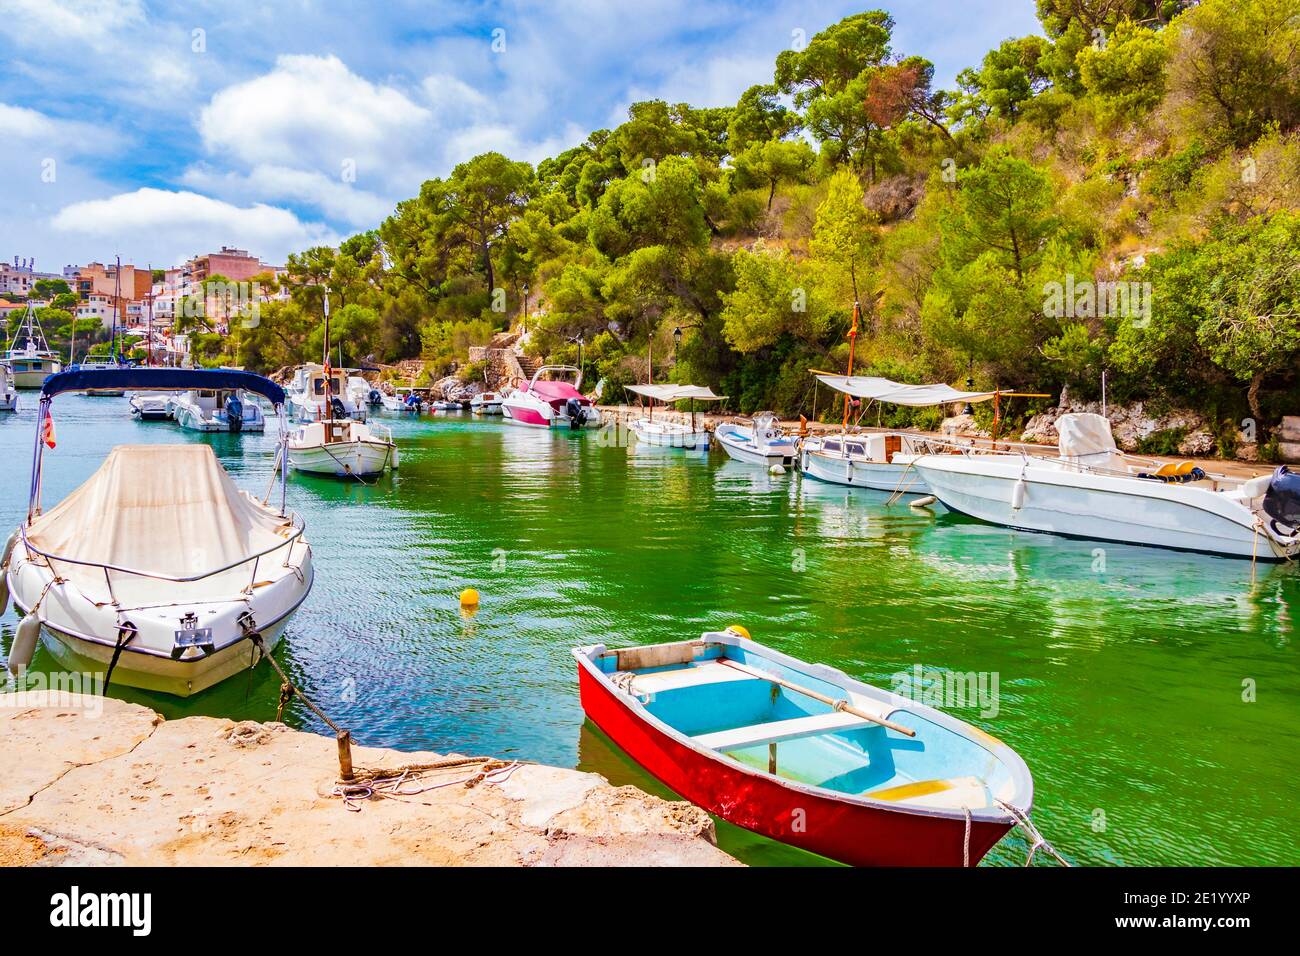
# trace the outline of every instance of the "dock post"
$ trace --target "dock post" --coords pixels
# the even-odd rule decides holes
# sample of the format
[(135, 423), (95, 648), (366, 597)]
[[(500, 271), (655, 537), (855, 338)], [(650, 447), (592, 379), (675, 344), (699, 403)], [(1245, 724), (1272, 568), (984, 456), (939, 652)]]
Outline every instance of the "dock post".
[(340, 782), (348, 783), (352, 782), (354, 778), (350, 746), (350, 731), (342, 730), (337, 733), (338, 754), (340, 770)]

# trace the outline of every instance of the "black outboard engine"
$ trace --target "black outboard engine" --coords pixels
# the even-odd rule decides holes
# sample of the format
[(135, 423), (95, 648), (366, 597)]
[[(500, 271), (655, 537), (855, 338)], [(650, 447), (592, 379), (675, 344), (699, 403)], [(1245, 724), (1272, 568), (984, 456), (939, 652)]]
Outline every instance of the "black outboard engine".
[(1273, 521), (1273, 530), (1283, 535), (1293, 534), (1296, 529), (1300, 529), (1300, 473), (1291, 472), (1284, 464), (1276, 470), (1262, 501), (1262, 509)]
[(368, 394), (368, 403), (372, 406), (378, 406), (382, 404), (382, 395), (378, 389), (371, 389)]
[(576, 398), (569, 398), (566, 402), (566, 415), (568, 416), (570, 428), (575, 430), (581, 428), (586, 420), (586, 412), (581, 403)]
[(228, 425), (231, 432), (238, 432), (242, 431), (243, 419), (243, 408), (241, 400), (236, 395), (229, 395), (226, 400), (224, 409)]
[(330, 398), (330, 405), (333, 418), (348, 418), (345, 406), (339, 397), (334, 396)]

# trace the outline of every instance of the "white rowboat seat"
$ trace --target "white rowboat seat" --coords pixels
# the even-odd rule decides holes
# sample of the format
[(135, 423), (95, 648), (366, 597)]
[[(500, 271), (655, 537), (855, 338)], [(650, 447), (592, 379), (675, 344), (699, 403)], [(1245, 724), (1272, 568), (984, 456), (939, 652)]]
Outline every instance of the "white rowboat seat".
[(838, 711), (826, 714), (769, 722), (701, 735), (692, 738), (696, 743), (713, 750), (723, 751), (743, 748), (768, 743), (776, 743), (811, 736), (878, 725), (846, 712)]
[(631, 690), (638, 694), (651, 694), (674, 689), (719, 683), (748, 680), (755, 680), (752, 676), (712, 661), (705, 661), (681, 668), (635, 675), (631, 683)]

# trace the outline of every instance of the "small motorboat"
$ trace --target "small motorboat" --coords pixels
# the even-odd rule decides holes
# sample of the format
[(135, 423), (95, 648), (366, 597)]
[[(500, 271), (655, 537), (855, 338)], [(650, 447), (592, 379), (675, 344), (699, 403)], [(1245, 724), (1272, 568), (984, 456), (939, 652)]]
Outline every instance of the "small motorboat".
[(346, 381), (347, 394), (353, 404), (359, 407), (376, 407), (382, 404), (382, 396), (378, 389), (373, 386), (362, 376), (349, 374)]
[[(115, 356), (103, 355), (87, 355), (77, 367), (80, 370), (91, 372), (95, 371), (120, 369), (129, 367)], [(89, 388), (82, 391), (82, 394), (91, 397), (123, 397), (126, 392), (122, 389), (110, 388)]]
[[(17, 327), (3, 360), (12, 370), (15, 387), (21, 389), (39, 389), (48, 377), (61, 371), (62, 364), (57, 353), (50, 349), (39, 320), (29, 303), (22, 321)], [(20, 338), (23, 344), (19, 345)]]
[(8, 362), (0, 362), (0, 411), (9, 412), (15, 412), (18, 408), (18, 396), (12, 368)]
[(836, 668), (803, 662), (749, 640), (742, 627), (688, 641), (618, 649), (599, 644), (575, 649), (581, 704), (587, 716), (635, 761), (682, 797), (736, 825), (844, 863), (883, 866), (974, 866), (1032, 808), (1033, 784), (1027, 765), (1010, 747), (980, 729), (925, 705), (852, 679)]
[(285, 508), (286, 484), (281, 476), (279, 507), (258, 499), (237, 488), (206, 443), (117, 446), (89, 479), (48, 512), (41, 503), (43, 455), (55, 445), (50, 403), (57, 394), (89, 388), (247, 390), (268, 397), (283, 414), (284, 390), (265, 378), (243, 371), (140, 368), (62, 373), (45, 381), (37, 417), (37, 438), (28, 511), (4, 555), (5, 584), (23, 618), (10, 649), (9, 668), (16, 673), (29, 665), (39, 639), (67, 670), (104, 672), (106, 682), (188, 697), (252, 666), (273, 650), (288, 620), (307, 597), (313, 582), (312, 558), (301, 518)]
[(582, 370), (572, 366), (542, 366), (528, 382), (521, 378), (514, 382), (515, 389), (502, 400), (502, 412), (505, 419), (513, 423), (532, 427), (581, 429), (587, 427), (598, 427), (601, 423), (601, 415), (589, 399), (579, 391), (582, 379)]
[(474, 414), (489, 415), (502, 415), (502, 397), (498, 392), (481, 392), (473, 396), (470, 402), (470, 409)]
[(300, 425), (288, 439), (288, 461), (294, 469), (304, 473), (362, 478), (381, 475), (387, 469), (397, 469), (399, 464), (398, 451), (389, 428), (376, 422), (362, 423), (345, 417)]
[(434, 401), (429, 406), (433, 411), (454, 412), (463, 411), (465, 406), (460, 402), (443, 399)]
[(233, 389), (193, 389), (182, 393), (175, 398), (172, 405), (174, 419), (184, 429), (203, 432), (262, 432), (265, 428), (265, 418), (256, 395), (243, 390)]
[[(707, 451), (710, 445), (710, 432), (697, 424), (694, 400), (720, 401), (728, 397), (715, 395), (709, 387), (690, 385), (647, 385), (626, 385), (628, 390), (652, 400), (646, 417), (631, 418), (627, 424), (639, 443), (655, 446)], [(653, 399), (665, 402), (691, 401), (690, 424), (661, 417), (657, 422), (653, 416)]]
[(307, 364), (296, 369), (287, 390), (289, 397), (290, 417), (296, 422), (314, 422), (329, 417), (340, 418), (347, 417), (362, 421), (366, 420), (367, 404), (363, 401), (359, 401), (348, 391), (346, 370), (326, 367), (320, 364)]
[(175, 396), (169, 393), (157, 392), (136, 392), (131, 395), (128, 401), (131, 416), (142, 421), (166, 420), (173, 417), (173, 411)]
[(751, 426), (747, 426), (731, 423), (718, 425), (713, 434), (730, 458), (744, 463), (768, 466), (789, 466), (794, 462), (796, 451), (795, 441), (781, 432), (774, 414), (769, 411), (753, 415)]
[(1015, 452), (923, 455), (914, 461), (933, 494), (948, 508), (991, 523), (1022, 530), (1048, 532), (1079, 538), (1197, 551), (1249, 559), (1283, 561), (1300, 557), (1300, 477), (1281, 468), (1277, 473), (1244, 480), (1208, 474), (1191, 462), (1162, 462), (1122, 453), (1117, 449), (1107, 419), (1093, 413), (1062, 414), (1055, 424), (1059, 434), (1058, 457)]

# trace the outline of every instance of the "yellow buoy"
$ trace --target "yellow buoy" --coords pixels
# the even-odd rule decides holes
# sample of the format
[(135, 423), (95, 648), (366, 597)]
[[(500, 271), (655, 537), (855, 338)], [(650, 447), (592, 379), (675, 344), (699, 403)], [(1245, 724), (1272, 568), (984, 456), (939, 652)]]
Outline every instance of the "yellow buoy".
[(461, 606), (466, 608), (473, 607), (477, 607), (479, 603), (479, 594), (477, 590), (473, 588), (466, 588), (460, 594), (460, 602)]
[(726, 630), (746, 639), (750, 639), (751, 635), (745, 627), (737, 624), (727, 626)]

